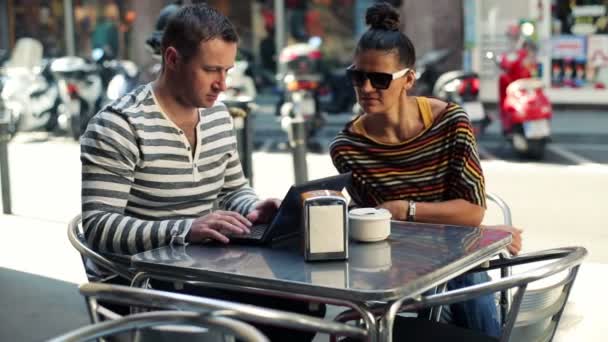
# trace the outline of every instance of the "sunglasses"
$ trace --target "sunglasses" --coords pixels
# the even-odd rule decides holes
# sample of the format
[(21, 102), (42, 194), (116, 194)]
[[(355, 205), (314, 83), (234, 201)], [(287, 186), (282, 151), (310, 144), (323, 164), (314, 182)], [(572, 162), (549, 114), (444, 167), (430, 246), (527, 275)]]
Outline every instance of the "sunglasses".
[(367, 72), (355, 69), (353, 65), (347, 68), (347, 75), (355, 87), (363, 87), (368, 78), (373, 88), (378, 89), (389, 89), (392, 80), (402, 77), (407, 74), (407, 72), (411, 70), (410, 68), (406, 68), (391, 74), (390, 73), (374, 72)]

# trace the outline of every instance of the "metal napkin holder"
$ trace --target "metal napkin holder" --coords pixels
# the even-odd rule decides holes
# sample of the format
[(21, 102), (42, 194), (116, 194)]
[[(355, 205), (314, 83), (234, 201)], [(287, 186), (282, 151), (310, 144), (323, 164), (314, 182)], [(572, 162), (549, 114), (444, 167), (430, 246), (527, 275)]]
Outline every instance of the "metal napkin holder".
[(304, 257), (306, 261), (333, 260), (343, 260), (348, 259), (348, 206), (347, 201), (341, 192), (330, 190), (315, 190), (302, 193), (301, 197), (303, 208), (302, 212), (303, 242)]

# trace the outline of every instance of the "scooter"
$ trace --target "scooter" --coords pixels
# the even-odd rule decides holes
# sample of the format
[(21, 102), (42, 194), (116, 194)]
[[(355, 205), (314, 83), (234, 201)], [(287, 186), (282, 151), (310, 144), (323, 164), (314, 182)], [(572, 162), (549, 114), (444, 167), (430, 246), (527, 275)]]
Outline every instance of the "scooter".
[(474, 133), (477, 137), (481, 136), (492, 121), (492, 119), (484, 109), (479, 97), (479, 92), (480, 82), (478, 74), (474, 72), (468, 72), (459, 70), (443, 73), (437, 80), (433, 89), (433, 96), (452, 102), (460, 104), (469, 117)]
[(416, 81), (415, 86), (412, 92), (412, 95), (418, 95), (425, 96), (432, 95), (436, 82), (443, 73), (440, 69), (440, 65), (445, 62), (452, 52), (450, 49), (440, 49), (438, 50), (433, 50), (425, 54), (420, 58), (417, 61), (415, 65), (416, 75)]
[(103, 90), (105, 89), (101, 103), (102, 106), (119, 98), (136, 87), (139, 81), (139, 70), (136, 64), (132, 61), (115, 59), (102, 49), (98, 48), (92, 51), (92, 58), (98, 67), (98, 72), (101, 77)]
[(55, 76), (59, 88), (59, 92), (62, 100), (62, 106), (67, 115), (59, 117), (59, 122), (62, 127), (65, 126), (73, 138), (77, 140), (84, 131), (90, 119), (100, 108), (104, 93), (103, 83), (97, 66), (93, 63), (87, 62), (84, 58), (73, 56), (57, 58), (51, 65), (51, 70)]
[(356, 103), (356, 94), (350, 80), (347, 76), (346, 71), (348, 65), (341, 65), (338, 67), (328, 68), (324, 73), (322, 84), (319, 90), (319, 104), (322, 112), (326, 112), (328, 114), (341, 114), (350, 111)]
[(0, 93), (0, 99), (2, 103), (2, 115), (9, 124), (9, 133), (12, 138), (19, 131), (43, 131), (54, 132), (57, 128), (60, 99), (57, 85), (50, 71), (50, 64), (48, 60), (42, 59), (42, 44), (36, 40), (29, 38), (21, 38), (17, 43), (10, 57), (2, 67), (2, 89)]
[(306, 43), (298, 43), (285, 47), (281, 52), (279, 58), (279, 63), (283, 64), (285, 72), (278, 76), (281, 86), (282, 91), (280, 100), (277, 104), (277, 114), (281, 116), (281, 123), (283, 128), (287, 131), (292, 120), (304, 120), (306, 128), (306, 136), (310, 138), (316, 135), (316, 134), (324, 124), (325, 120), (319, 108), (319, 90), (322, 79), (321, 66), (321, 52), (319, 48), (319, 44), (312, 40)]
[(543, 89), (544, 85), (540, 79), (531, 77), (530, 69), (526, 67), (527, 61), (530, 57), (529, 52), (525, 47), (520, 47), (516, 51), (504, 53), (496, 57), (491, 51), (485, 56), (495, 61), (502, 71), (499, 78), (499, 106), (501, 124), (503, 133), (510, 142), (517, 154), (534, 159), (543, 159), (546, 145), (550, 140), (551, 130), (550, 123), (552, 116), (552, 106)]

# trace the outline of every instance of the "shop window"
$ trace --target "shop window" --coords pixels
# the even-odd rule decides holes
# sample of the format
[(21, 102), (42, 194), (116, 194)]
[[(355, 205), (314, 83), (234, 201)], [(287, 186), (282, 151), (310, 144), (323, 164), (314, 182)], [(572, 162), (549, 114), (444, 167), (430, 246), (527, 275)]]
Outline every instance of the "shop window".
[(608, 84), (608, 1), (602, 0), (558, 0), (553, 2), (551, 29), (552, 34), (551, 41), (551, 83), (553, 87), (586, 88), (593, 88), (604, 89)]

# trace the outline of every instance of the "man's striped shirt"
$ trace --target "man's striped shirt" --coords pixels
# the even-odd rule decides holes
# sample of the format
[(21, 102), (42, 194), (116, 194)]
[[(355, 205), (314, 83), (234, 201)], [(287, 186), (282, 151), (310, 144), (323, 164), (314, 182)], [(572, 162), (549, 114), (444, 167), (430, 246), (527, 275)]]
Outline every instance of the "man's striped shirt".
[(423, 202), (438, 202), (456, 199), (464, 199), (474, 204), (485, 207), (484, 179), (477, 151), (475, 138), (467, 115), (459, 105), (451, 104), (436, 118), (428, 120), (429, 124), (420, 134), (399, 144), (384, 144), (373, 139), (364, 134), (354, 133), (351, 126), (357, 123), (360, 117), (347, 124), (346, 128), (335, 138), (330, 147), (330, 155), (335, 166), (340, 173), (353, 172), (353, 183), (347, 188), (356, 206), (376, 206), (389, 200), (411, 200)]
[[(208, 214), (216, 207), (225, 210), (236, 211), (245, 215), (250, 212), (259, 200), (244, 177), (239, 159), (232, 119), (225, 106), (219, 102), (209, 109), (199, 109), (200, 119), (197, 128), (197, 146), (190, 147), (185, 134), (163, 113), (154, 97), (151, 84), (140, 87), (105, 108), (93, 117), (81, 139), (82, 183), (82, 212), (84, 233), (90, 246), (101, 252), (131, 254), (174, 243), (182, 243), (195, 218)], [(191, 149), (195, 149), (194, 158)]]

